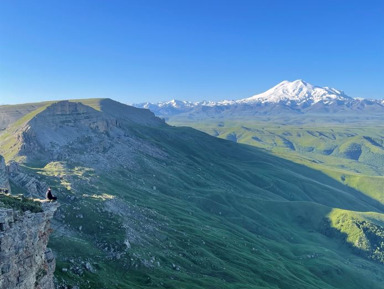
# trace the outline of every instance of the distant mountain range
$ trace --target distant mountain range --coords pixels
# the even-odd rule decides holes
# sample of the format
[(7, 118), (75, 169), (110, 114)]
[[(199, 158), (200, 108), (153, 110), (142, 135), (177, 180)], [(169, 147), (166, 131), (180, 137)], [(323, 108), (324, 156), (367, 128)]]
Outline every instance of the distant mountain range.
[(291, 81), (284, 81), (264, 92), (244, 99), (236, 100), (213, 102), (209, 101), (197, 102), (174, 100), (164, 102), (135, 104), (136, 107), (149, 109), (158, 116), (163, 117), (170, 117), (178, 115), (190, 118), (200, 118), (216, 116), (238, 116), (265, 115), (287, 113), (351, 113), (355, 112), (380, 113), (384, 113), (384, 100), (373, 99), (353, 98), (348, 96), (342, 91), (334, 88), (314, 86), (302, 80)]

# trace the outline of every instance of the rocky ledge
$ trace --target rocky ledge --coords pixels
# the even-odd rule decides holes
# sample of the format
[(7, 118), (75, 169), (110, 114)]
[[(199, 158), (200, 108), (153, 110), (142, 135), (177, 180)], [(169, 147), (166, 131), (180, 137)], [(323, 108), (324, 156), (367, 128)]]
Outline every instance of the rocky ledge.
[(0, 157), (0, 190), (10, 190), (10, 188), (7, 171), (5, 161), (3, 157), (1, 155)]
[(51, 250), (47, 248), (47, 245), (51, 231), (50, 222), (59, 205), (55, 202), (41, 202), (42, 212), (34, 213), (27, 211), (24, 212), (6, 208), (0, 208), (0, 288), (35, 289), (54, 289), (53, 277), (55, 266), (55, 259)]

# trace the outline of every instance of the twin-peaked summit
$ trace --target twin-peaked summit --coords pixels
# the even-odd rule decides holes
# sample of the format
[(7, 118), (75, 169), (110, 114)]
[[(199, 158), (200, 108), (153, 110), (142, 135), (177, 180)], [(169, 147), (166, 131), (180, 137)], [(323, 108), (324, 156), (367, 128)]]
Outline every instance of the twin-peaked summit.
[(315, 86), (306, 82), (302, 80), (297, 80), (292, 82), (286, 81), (282, 81), (282, 82), (263, 93), (255, 95), (250, 97), (236, 102), (252, 103), (259, 102), (264, 103), (268, 102), (275, 103), (283, 102), (299, 104), (313, 104), (321, 101), (329, 103), (333, 101), (352, 101), (353, 99), (345, 94), (344, 92), (333, 88)]
[(216, 117), (214, 116), (224, 117), (229, 116), (234, 117), (238, 117), (254, 115), (263, 115), (287, 113), (353, 113), (357, 111), (369, 113), (375, 112), (380, 113), (384, 113), (384, 100), (355, 99), (346, 95), (343, 91), (333, 88), (316, 86), (301, 80), (283, 81), (265, 92), (244, 99), (215, 102), (208, 101), (200, 102), (194, 102), (175, 100), (154, 104), (150, 103), (138, 104), (137, 107), (148, 108), (157, 115), (163, 117), (171, 117), (176, 115), (195, 118)]

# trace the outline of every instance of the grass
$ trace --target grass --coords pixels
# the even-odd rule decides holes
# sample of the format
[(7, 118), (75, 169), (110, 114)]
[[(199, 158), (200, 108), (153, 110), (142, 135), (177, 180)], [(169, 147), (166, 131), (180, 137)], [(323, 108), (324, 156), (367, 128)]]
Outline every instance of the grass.
[(384, 148), (382, 140), (384, 136), (384, 127), (381, 122), (372, 122), (360, 118), (352, 119), (350, 115), (344, 123), (339, 123), (334, 120), (323, 120), (318, 123), (311, 121), (317, 117), (312, 115), (312, 119), (307, 119), (303, 116), (300, 122), (293, 117), (281, 119), (272, 116), (268, 120), (258, 119), (252, 121), (231, 119), (190, 122), (180, 119), (170, 123), (174, 125), (188, 125), (220, 138), (233, 139), (234, 135), (237, 142), (251, 145), (271, 152), (276, 155), (310, 167), (323, 172), (332, 177), (382, 202), (383, 198), (380, 187), (381, 177), (384, 173)]
[(0, 133), (1, 149), (1, 153), (6, 160), (10, 160), (12, 159), (20, 161), (23, 159), (17, 156), (17, 155), (21, 148), (21, 143), (18, 138), (20, 137), (20, 130), (24, 127), (26, 123), (32, 119), (41, 112), (45, 110), (51, 103), (48, 103), (27, 114), (23, 116), (19, 119), (14, 122), (6, 131), (1, 134)]
[(382, 214), (374, 213), (366, 213), (347, 211), (338, 209), (334, 209), (328, 216), (331, 223), (332, 228), (335, 228), (339, 232), (346, 235), (346, 241), (357, 253), (362, 255), (377, 262), (384, 264), (384, 256), (383, 252), (384, 244), (384, 217)]
[[(153, 137), (152, 142), (160, 144), (171, 155), (165, 163), (155, 160), (143, 161), (140, 169), (133, 171), (128, 170), (109, 172), (100, 177), (95, 195), (112, 194), (122, 203), (132, 204), (146, 216), (141, 221), (139, 216), (132, 216), (140, 226), (156, 223), (157, 233), (136, 232), (146, 242), (134, 244), (113, 266), (104, 260), (94, 260), (94, 256), (102, 255), (100, 251), (75, 250), (63, 253), (64, 257), (76, 256), (82, 260), (91, 260), (101, 265), (97, 274), (88, 273), (79, 278), (59, 271), (69, 264), (58, 265), (59, 276), (68, 282), (75, 280), (88, 288), (81, 280), (85, 279), (94, 284), (108, 288), (281, 288), (379, 288), (380, 270), (380, 265), (366, 261), (363, 256), (355, 255), (350, 247), (344, 244), (343, 233), (332, 238), (324, 234), (323, 222), (332, 210), (331, 204), (341, 207), (359, 209), (364, 211), (379, 210), (373, 205), (364, 204), (358, 195), (344, 196), (349, 189), (325, 175), (260, 152), (234, 144), (212, 139), (195, 132), (190, 136), (191, 130), (173, 128), (164, 132), (141, 129), (141, 133)], [(88, 221), (68, 219), (68, 223), (75, 228), (82, 224), (90, 228), (80, 234), (82, 240), (87, 240), (87, 249), (96, 245), (92, 240), (97, 233), (102, 240), (113, 243), (108, 236), (118, 234), (118, 230), (113, 232), (124, 220), (119, 218), (101, 231), (88, 222), (97, 218), (92, 212), (107, 199), (100, 197), (94, 208), (84, 200), (79, 211), (90, 216)], [(161, 266), (147, 267), (142, 265), (154, 258)], [(64, 246), (53, 238), (52, 245), (55, 251)], [(82, 186), (81, 191), (91, 195), (91, 189)], [(176, 130), (180, 139), (170, 138)], [(70, 217), (75, 215), (69, 208), (65, 210)], [(367, 265), (371, 269), (357, 270), (360, 266)], [(185, 151), (193, 152), (193, 159), (189, 156)], [(107, 215), (97, 220), (108, 220)], [(191, 138), (187, 144), (183, 137)], [(222, 155), (226, 155), (226, 161), (222, 162)], [(295, 200), (287, 201), (291, 195)]]
[(30, 211), (34, 213), (42, 212), (43, 211), (41, 205), (41, 203), (32, 199), (28, 198), (26, 198), (22, 195), (15, 196), (10, 194), (0, 193), (0, 207), (6, 208), (10, 208), (24, 212), (26, 211)]

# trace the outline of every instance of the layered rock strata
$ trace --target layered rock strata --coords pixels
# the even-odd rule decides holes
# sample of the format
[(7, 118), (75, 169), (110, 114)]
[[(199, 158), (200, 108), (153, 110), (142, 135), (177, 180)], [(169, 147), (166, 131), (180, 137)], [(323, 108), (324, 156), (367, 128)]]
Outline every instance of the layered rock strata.
[(51, 232), (50, 222), (58, 206), (58, 203), (47, 203), (42, 203), (43, 212), (33, 213), (27, 211), (23, 213), (12, 209), (0, 208), (0, 288), (29, 289), (54, 289), (53, 276), (55, 268), (55, 259), (51, 250), (47, 248), (48, 239)]
[(3, 157), (1, 155), (0, 157), (0, 190), (9, 190), (10, 188), (9, 183), (8, 176), (6, 168), (6, 165)]

